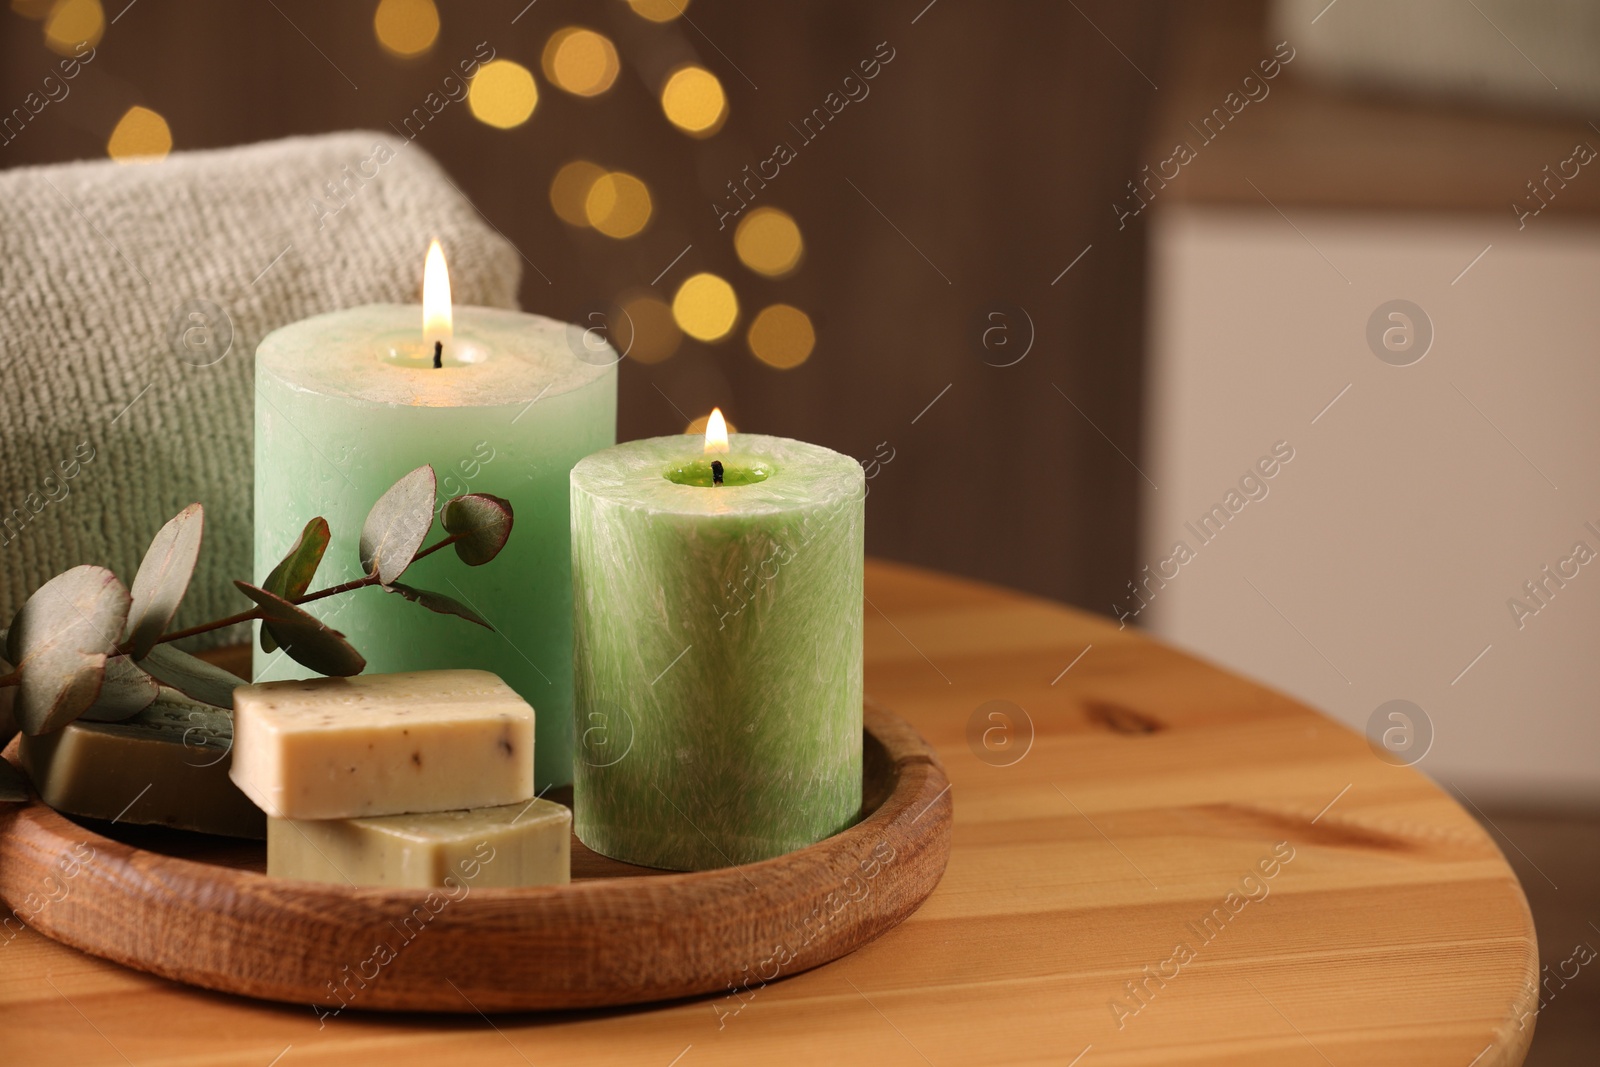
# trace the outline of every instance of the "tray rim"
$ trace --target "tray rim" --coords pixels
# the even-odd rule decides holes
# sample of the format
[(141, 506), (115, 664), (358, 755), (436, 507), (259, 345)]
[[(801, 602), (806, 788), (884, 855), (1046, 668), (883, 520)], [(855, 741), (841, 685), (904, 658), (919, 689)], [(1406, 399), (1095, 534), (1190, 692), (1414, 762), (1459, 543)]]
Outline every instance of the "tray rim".
[[(846, 920), (799, 948), (771, 981), (839, 959), (904, 920), (933, 892), (948, 862), (953, 805), (950, 783), (933, 749), (909, 724), (868, 698), (864, 711), (864, 732), (883, 747), (894, 785), (876, 808), (848, 829), (803, 849), (752, 864), (694, 872), (658, 872), (645, 877), (596, 878), (555, 886), (475, 889), (439, 913), (439, 927), (467, 943), (493, 935), (524, 947), (550, 949), (549, 910), (564, 910), (574, 916), (633, 916), (616, 931), (685, 919), (682, 908), (739, 908), (741, 899), (765, 895), (766, 920), (749, 923), (745, 944), (688, 945), (697, 961), (688, 971), (611, 985), (604, 982), (563, 983), (557, 967), (548, 972), (557, 980), (510, 990), (489, 977), (454, 974), (434, 987), (392, 972), (348, 1003), (323, 995), (311, 984), (229, 968), (268, 950), (235, 943), (206, 948), (220, 959), (205, 962), (165, 939), (140, 947), (140, 932), (106, 920), (108, 902), (126, 913), (142, 908), (165, 920), (210, 921), (222, 930), (254, 929), (357, 908), (376, 916), (410, 913), (434, 891), (293, 881), (148, 850), (104, 836), (45, 805), (35, 794), (27, 805), (0, 805), (0, 899), (12, 907), (39, 889), (64, 850), (83, 843), (95, 851), (62, 899), (36, 911), (25, 924), (59, 942), (128, 967), (206, 989), (287, 1003), (381, 1011), (410, 1010), (457, 1012), (549, 1010), (638, 1004), (736, 989), (741, 973), (747, 978), (783, 921), (794, 927), (796, 893), (817, 893), (841, 877), (879, 842), (891, 843), (894, 859), (907, 850), (912, 863), (886, 863), (870, 877), (883, 879), (870, 907), (845, 908)], [(241, 923), (232, 912), (241, 906), (263, 911)], [(300, 945), (299, 959), (317, 952)], [(131, 924), (144, 927), (142, 911)]]

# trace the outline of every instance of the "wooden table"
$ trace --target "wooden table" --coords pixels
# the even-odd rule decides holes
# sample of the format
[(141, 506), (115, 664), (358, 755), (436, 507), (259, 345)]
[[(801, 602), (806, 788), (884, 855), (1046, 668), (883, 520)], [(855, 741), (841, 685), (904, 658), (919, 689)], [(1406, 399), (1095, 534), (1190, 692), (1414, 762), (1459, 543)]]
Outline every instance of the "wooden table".
[(11, 1067), (38, 1064), (234, 1065), (635, 1064), (687, 1067), (716, 1063), (1039, 1064), (1505, 1065), (1521, 1063), (1531, 1037), (1538, 967), (1532, 920), (1518, 882), (1491, 840), (1459, 806), (1419, 773), (1379, 761), (1360, 737), (1293, 701), (1110, 624), (1051, 603), (886, 563), (871, 563), (867, 577), (867, 691), (909, 719), (939, 750), (953, 784), (956, 816), (952, 857), (942, 885), (911, 920), (851, 957), (736, 999), (688, 1001), (657, 1008), (547, 1016), (412, 1017), (347, 1014), (320, 1026), (310, 1008), (263, 1004), (194, 991), (85, 956), (26, 930), (0, 946), (0, 1061)]

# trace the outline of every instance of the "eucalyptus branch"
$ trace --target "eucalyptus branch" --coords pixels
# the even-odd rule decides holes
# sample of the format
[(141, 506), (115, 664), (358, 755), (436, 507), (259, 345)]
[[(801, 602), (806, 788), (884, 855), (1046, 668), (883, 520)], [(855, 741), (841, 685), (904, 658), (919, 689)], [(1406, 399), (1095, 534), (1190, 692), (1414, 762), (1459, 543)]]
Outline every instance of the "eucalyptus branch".
[[(233, 583), (255, 606), (220, 619), (168, 632), (193, 575), (200, 551), (204, 514), (200, 504), (189, 505), (155, 535), (129, 589), (104, 567), (78, 566), (54, 578), (32, 594), (11, 620), (7, 643), (19, 666), (1, 662), (0, 688), (15, 687), (14, 707), (19, 724), (29, 735), (55, 731), (90, 711), (102, 722), (135, 716), (156, 698), (158, 681), (205, 702), (231, 706), (230, 677), (164, 644), (258, 619), (262, 647), (269, 652), (280, 648), (299, 664), (322, 674), (344, 676), (360, 673), (367, 663), (343, 636), (301, 606), (374, 585), (434, 612), (456, 615), (488, 628), (490, 624), (469, 607), (443, 595), (401, 584), (398, 579), (416, 562), (450, 546), (468, 567), (494, 560), (510, 536), (514, 516), (509, 502), (484, 493), (454, 496), (437, 512), (447, 536), (424, 548), (423, 542), (435, 524), (436, 477), (430, 465), (409, 472), (378, 499), (366, 518), (358, 540), (361, 577), (308, 594), (308, 589), (332, 537), (326, 519), (315, 517), (259, 587), (240, 581)], [(108, 634), (127, 634), (108, 648)]]
[[(167, 643), (192, 637), (204, 633), (264, 618), (263, 610), (256, 607), (218, 620), (194, 625), (184, 629), (164, 634), (155, 639), (154, 644)], [(287, 599), (292, 604), (301, 605), (381, 583), (375, 573), (312, 593)], [(414, 563), (461, 540), (466, 534), (456, 532), (419, 551), (410, 560)], [(127, 655), (135, 649), (130, 639), (115, 647), (110, 655)], [(20, 672), (0, 678), (0, 687), (19, 684)]]

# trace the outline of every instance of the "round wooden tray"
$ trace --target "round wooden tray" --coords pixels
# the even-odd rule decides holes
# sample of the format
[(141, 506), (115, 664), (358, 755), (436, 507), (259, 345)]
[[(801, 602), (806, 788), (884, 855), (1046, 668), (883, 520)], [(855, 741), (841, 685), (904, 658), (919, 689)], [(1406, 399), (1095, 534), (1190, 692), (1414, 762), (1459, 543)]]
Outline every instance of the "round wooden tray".
[[(573, 841), (573, 883), (567, 886), (472, 890), (454, 901), (420, 890), (345, 887), (267, 878), (264, 845), (148, 828), (75, 821), (42, 804), (0, 805), (0, 896), (46, 936), (117, 963), (209, 989), (339, 1010), (508, 1011), (623, 1005), (749, 988), (835, 960), (881, 934), (913, 912), (938, 884), (948, 859), (953, 807), (944, 770), (928, 745), (905, 721), (868, 703), (865, 715), (864, 816), (855, 826), (809, 848), (755, 864), (704, 872), (666, 873), (609, 860)], [(59, 865), (89, 856), (93, 854), (62, 880)]]

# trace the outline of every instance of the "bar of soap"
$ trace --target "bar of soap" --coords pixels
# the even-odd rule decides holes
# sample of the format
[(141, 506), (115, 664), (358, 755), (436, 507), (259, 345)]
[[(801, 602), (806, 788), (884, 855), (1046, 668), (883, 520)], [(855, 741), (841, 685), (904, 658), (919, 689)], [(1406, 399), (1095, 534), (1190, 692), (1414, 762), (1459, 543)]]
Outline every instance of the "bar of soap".
[(230, 775), (246, 795), (272, 817), (299, 820), (338, 819), (488, 807), (527, 801), (534, 796), (533, 771), (534, 710), (495, 674), (474, 670), (442, 670), (380, 675), (281, 681), (241, 687), (235, 691), (235, 747)]
[(192, 701), (164, 687), (154, 703), (134, 717), (118, 724), (76, 720), (58, 732), (21, 738), (18, 749), (21, 762), (45, 803), (66, 814), (126, 823), (161, 825), (211, 834), (259, 839), (266, 835), (265, 817), (229, 779), (229, 752), (233, 742), (232, 722), (227, 711)]
[(268, 874), (275, 877), (344, 884), (402, 887), (499, 887), (565, 884), (570, 881), (571, 811), (559, 803), (538, 799), (525, 803), (457, 811), (332, 820), (268, 819)]

